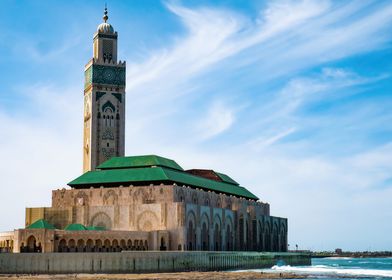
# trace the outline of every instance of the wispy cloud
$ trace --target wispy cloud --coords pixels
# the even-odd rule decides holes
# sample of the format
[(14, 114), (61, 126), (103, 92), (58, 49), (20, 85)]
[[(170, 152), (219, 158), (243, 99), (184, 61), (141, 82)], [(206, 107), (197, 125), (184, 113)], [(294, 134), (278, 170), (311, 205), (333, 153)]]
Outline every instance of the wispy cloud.
[(195, 134), (199, 134), (203, 140), (213, 137), (221, 133), (230, 128), (233, 123), (235, 119), (234, 111), (230, 108), (221, 103), (215, 103), (209, 108), (209, 112), (207, 112), (206, 116), (202, 119), (195, 125), (196, 129)]
[[(391, 22), (392, 6), (383, 4), (375, 7), (361, 3), (334, 4), (328, 1), (304, 1), (298, 2), (281, 1), (269, 3), (256, 20), (251, 20), (233, 11), (205, 7), (193, 9), (173, 4), (168, 4), (169, 10), (179, 17), (187, 30), (185, 36), (174, 38), (166, 49), (152, 50), (146, 61), (140, 64), (130, 64), (128, 72), (128, 93), (139, 107), (149, 106), (160, 114), (159, 105), (170, 104), (175, 100), (183, 106), (187, 106), (202, 99), (232, 98), (243, 99), (244, 95), (253, 99), (254, 106), (261, 101), (260, 107), (264, 108), (265, 102), (268, 97), (262, 88), (272, 82), (293, 76), (297, 71), (314, 67), (339, 59), (385, 46), (391, 36), (384, 34), (387, 27)], [(301, 92), (300, 86), (306, 86), (306, 77), (299, 81), (294, 76), (288, 90), (294, 89), (297, 93)], [(337, 75), (332, 69), (324, 68), (325, 79), (332, 79), (331, 75)], [(298, 96), (292, 100), (291, 106), (301, 98)], [(259, 93), (255, 96), (252, 92), (256, 86)], [(226, 87), (228, 80), (237, 81)], [(368, 13), (358, 13), (362, 9), (368, 9)], [(175, 115), (179, 110), (169, 110)], [(199, 118), (204, 118), (204, 113), (200, 112)], [(345, 70), (338, 71), (346, 71), (344, 75), (351, 75)], [(313, 87), (318, 86), (311, 81)], [(181, 117), (188, 119), (190, 115)], [(355, 77), (351, 77), (356, 84)], [(346, 83), (351, 81), (345, 78)]]
[(280, 140), (291, 134), (295, 132), (297, 130), (293, 127), (291, 127), (274, 135), (267, 137), (259, 137), (255, 139), (252, 140), (248, 143), (250, 147), (251, 148), (257, 151), (267, 148), (272, 145), (276, 143)]
[[(344, 241), (347, 247), (366, 249), (370, 242), (375, 249), (385, 245), (386, 235), (392, 230), (391, 225), (379, 221), (390, 217), (390, 187), (392, 150), (387, 130), (392, 119), (390, 111), (391, 100), (386, 97), (379, 84), (390, 81), (391, 77), (374, 67), (364, 66), (365, 62), (350, 64), (350, 59), (362, 60), (364, 56), (390, 47), (392, 36), (392, 6), (391, 2), (353, 1), (343, 2), (323, 1), (271, 1), (253, 18), (237, 11), (210, 6), (186, 7), (186, 2), (168, 2), (166, 11), (177, 19), (182, 31), (173, 35), (162, 48), (157, 49), (153, 46), (143, 50), (141, 62), (133, 64), (129, 49), (135, 45), (121, 45), (127, 60), (127, 154), (155, 153), (173, 158), (186, 168), (211, 168), (230, 174), (262, 199), (271, 203), (272, 213), (290, 218), (290, 243), (298, 243), (302, 246), (330, 249)], [(2, 137), (0, 151), (7, 160), (0, 167), (4, 173), (3, 183), (8, 187), (8, 195), (20, 198), (17, 203), (4, 200), (4, 207), (18, 213), (18, 222), (10, 218), (0, 226), (13, 225), (18, 228), (23, 225), (23, 207), (50, 203), (48, 193), (52, 188), (63, 187), (68, 180), (79, 174), (81, 164), (82, 120), (82, 85), (63, 88), (63, 80), (48, 85), (43, 82), (19, 86), (15, 89), (26, 102), (13, 111), (0, 107)], [(34, 47), (28, 54), (31, 60), (55, 61), (74, 48), (72, 40), (68, 45), (53, 49), (47, 53)], [(352, 240), (352, 234), (363, 231), (364, 219), (368, 228), (378, 228), (381, 238), (374, 239), (371, 232), (367, 232), (357, 240)], [(386, 139), (376, 142), (369, 138), (380, 133)], [(27, 167), (23, 177), (16, 167), (22, 163)], [(324, 245), (313, 237), (326, 235)], [(122, 39), (127, 35), (118, 27)]]
[[(163, 122), (169, 134), (159, 128), (160, 138), (172, 139), (172, 129), (184, 137), (159, 151), (176, 159), (188, 168), (198, 165), (230, 173), (264, 200), (271, 202), (273, 214), (289, 216), (291, 227), (291, 241), (306, 245), (331, 248), (343, 238), (351, 248), (365, 246), (364, 240), (352, 243), (334, 231), (324, 245), (317, 244), (311, 236), (324, 234), (332, 226), (346, 228), (346, 219), (353, 220), (352, 230), (359, 230), (362, 222), (356, 218), (357, 213), (374, 218), (375, 212), (363, 210), (363, 197), (369, 196), (373, 202), (378, 198), (384, 210), (388, 205), (382, 198), (391, 191), (378, 188), (390, 177), (389, 166), (380, 155), (379, 148), (386, 156), (390, 156), (389, 144), (381, 144), (380, 148), (355, 140), (355, 135), (362, 138), (376, 129), (385, 119), (381, 119), (379, 100), (368, 101), (365, 108), (357, 103), (378, 83), (391, 78), (381, 71), (368, 76), (348, 67), (332, 64), (357, 55), (389, 47), (392, 36), (387, 30), (392, 24), (392, 7), (389, 3), (355, 2), (336, 3), (328, 1), (280, 1), (269, 3), (255, 20), (232, 11), (204, 7), (191, 9), (170, 3), (168, 9), (180, 18), (187, 31), (183, 37), (176, 37), (165, 50), (153, 50), (145, 63), (134, 64), (128, 76), (130, 82), (129, 95), (147, 106), (152, 105), (160, 115), (158, 104), (171, 104)], [(134, 140), (135, 146), (147, 151), (158, 140), (152, 137), (151, 143)], [(189, 123), (198, 123), (197, 133), (188, 133)], [(373, 157), (366, 167), (359, 165), (369, 157)], [(314, 225), (308, 234), (303, 231), (310, 224)], [(235, 104), (247, 104), (237, 112)], [(380, 249), (381, 243), (367, 242)], [(153, 93), (146, 98), (145, 92)], [(355, 210), (347, 211), (347, 206)], [(383, 230), (391, 230), (384, 225)]]

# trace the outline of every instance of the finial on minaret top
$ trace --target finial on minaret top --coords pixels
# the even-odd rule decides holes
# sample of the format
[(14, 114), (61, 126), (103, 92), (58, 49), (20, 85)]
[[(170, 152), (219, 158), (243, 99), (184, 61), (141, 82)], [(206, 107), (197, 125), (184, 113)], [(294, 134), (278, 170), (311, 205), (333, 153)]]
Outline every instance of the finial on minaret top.
[(106, 3), (105, 4), (104, 14), (103, 18), (104, 22), (98, 25), (97, 32), (100, 33), (113, 34), (115, 33), (113, 28), (108, 22), (107, 24), (108, 17), (108, 13)]
[(105, 6), (103, 19), (105, 23), (106, 23), (108, 19), (108, 17), (107, 13), (108, 15), (107, 6), (105, 2)]

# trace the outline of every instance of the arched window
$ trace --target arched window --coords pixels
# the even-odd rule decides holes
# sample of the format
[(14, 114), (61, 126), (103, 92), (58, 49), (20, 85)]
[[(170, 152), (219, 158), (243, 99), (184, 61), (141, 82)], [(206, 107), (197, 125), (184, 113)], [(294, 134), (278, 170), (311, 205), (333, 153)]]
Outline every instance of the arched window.
[(70, 239), (68, 242), (69, 253), (70, 252), (75, 252), (76, 250), (76, 243), (74, 239)]
[(161, 237), (160, 247), (160, 251), (165, 251), (167, 250), (166, 241), (164, 237)]
[(120, 251), (118, 240), (113, 240), (112, 245), (112, 251), (116, 252)]
[(97, 252), (101, 252), (103, 251), (102, 248), (103, 250), (102, 246), (103, 246), (102, 240), (98, 240), (100, 239), (96, 240), (95, 245), (95, 251)]
[(245, 236), (244, 232), (245, 228), (244, 222), (244, 217), (241, 213), (239, 220), (239, 246), (241, 250), (244, 250), (245, 248)]
[(77, 247), (76, 250), (78, 252), (85, 252), (85, 245), (84, 241), (85, 240), (79, 239), (77, 243)]
[(94, 249), (94, 243), (92, 239), (88, 239), (86, 243), (86, 252), (92, 252)]
[(267, 251), (271, 251), (271, 234), (270, 225), (268, 221), (265, 225), (265, 240), (264, 242), (265, 246), (265, 250)]
[(258, 230), (259, 228), (258, 235), (258, 251), (262, 251), (266, 250), (264, 248), (264, 238), (263, 233), (264, 229), (263, 229), (261, 221), (259, 221), (258, 224)]
[(27, 248), (26, 252), (37, 252), (37, 244), (36, 244), (37, 242), (35, 237), (34, 236), (30, 236), (27, 240)]
[(24, 246), (24, 242), (22, 242), (20, 247), (20, 251), (21, 253), (26, 252), (26, 247)]
[(111, 247), (110, 240), (106, 239), (104, 242), (104, 251), (109, 252), (110, 252), (112, 248)]
[(221, 236), (220, 227), (216, 222), (214, 229), (214, 240), (215, 244), (214, 249), (216, 251), (220, 251), (221, 249)]
[(187, 236), (188, 242), (188, 250), (191, 251), (195, 249), (195, 243), (194, 236), (195, 238), (194, 226), (192, 221), (189, 221), (188, 224), (188, 238)]
[(232, 251), (233, 249), (233, 239), (231, 227), (232, 226), (228, 225), (226, 227), (226, 250), (228, 251)]
[(68, 251), (67, 248), (66, 240), (65, 239), (61, 239), (58, 246), (58, 252), (66, 252)]
[(120, 242), (120, 245), (121, 251), (126, 250), (127, 250), (127, 245), (125, 240), (123, 238)]
[(104, 115), (104, 126), (111, 127), (115, 126), (114, 125), (114, 121), (115, 107), (110, 101), (107, 101), (102, 107), (102, 112)]
[(208, 226), (206, 222), (203, 222), (202, 227), (202, 232), (201, 236), (202, 242), (202, 250), (204, 251), (208, 251), (209, 249), (209, 233)]
[(130, 238), (127, 242), (127, 249), (129, 250), (133, 250), (134, 248), (132, 246), (132, 241)]

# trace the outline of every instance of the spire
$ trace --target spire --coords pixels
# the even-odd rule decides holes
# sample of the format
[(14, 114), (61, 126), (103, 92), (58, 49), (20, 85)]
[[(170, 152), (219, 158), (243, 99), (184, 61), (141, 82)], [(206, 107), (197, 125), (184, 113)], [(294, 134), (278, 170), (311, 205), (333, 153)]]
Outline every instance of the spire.
[(105, 2), (105, 6), (103, 19), (105, 23), (106, 23), (108, 19), (108, 17), (107, 13), (108, 15), (107, 6)]
[(105, 7), (104, 11), (103, 20), (104, 22), (98, 25), (97, 32), (102, 33), (106, 33), (111, 34), (115, 33), (113, 28), (107, 21), (109, 17), (108, 16), (108, 12), (106, 3), (105, 2)]

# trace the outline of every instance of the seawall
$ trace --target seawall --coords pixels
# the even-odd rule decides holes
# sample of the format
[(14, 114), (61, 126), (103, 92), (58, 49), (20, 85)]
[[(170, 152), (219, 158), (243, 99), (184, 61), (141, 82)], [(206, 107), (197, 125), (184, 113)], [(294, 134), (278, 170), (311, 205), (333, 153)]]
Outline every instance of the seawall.
[(8, 253), (0, 254), (0, 273), (5, 274), (43, 274), (92, 273), (145, 273), (168, 272), (199, 271), (215, 271), (239, 269), (264, 268), (271, 267), (279, 262), (289, 265), (311, 265), (311, 259), (310, 254), (298, 253), (279, 253), (245, 252), (161, 252), (150, 251), (136, 252), (126, 251), (115, 253)]

